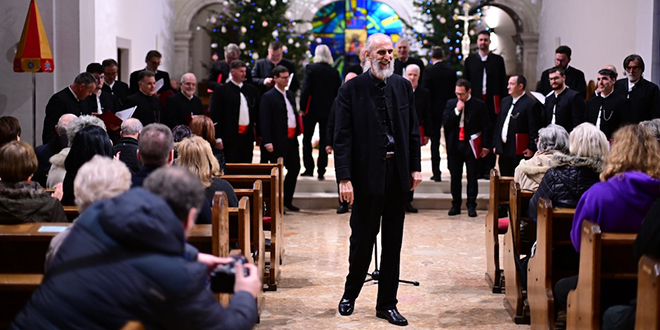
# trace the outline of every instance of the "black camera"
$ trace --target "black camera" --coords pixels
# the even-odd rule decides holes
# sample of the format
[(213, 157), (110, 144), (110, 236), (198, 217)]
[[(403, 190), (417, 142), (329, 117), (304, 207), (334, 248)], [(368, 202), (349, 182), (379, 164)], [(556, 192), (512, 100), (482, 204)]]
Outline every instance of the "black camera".
[[(211, 279), (211, 290), (216, 293), (234, 293), (235, 275), (236, 272), (235, 263), (240, 263), (242, 266), (248, 263), (246, 258), (242, 255), (231, 256), (234, 262), (219, 266), (212, 272), (210, 277)], [(244, 268), (244, 276), (249, 276), (249, 270), (246, 268)]]

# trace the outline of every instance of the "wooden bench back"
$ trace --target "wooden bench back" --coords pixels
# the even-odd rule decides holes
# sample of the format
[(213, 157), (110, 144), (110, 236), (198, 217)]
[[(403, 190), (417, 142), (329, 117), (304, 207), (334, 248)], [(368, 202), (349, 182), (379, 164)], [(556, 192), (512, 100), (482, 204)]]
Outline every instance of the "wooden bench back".
[(58, 228), (68, 227), (71, 223), (22, 223), (24, 224), (4, 225), (0, 225), (0, 261), (0, 273), (32, 273), (43, 274), (44, 270), (45, 256), (51, 240), (59, 232), (39, 232), (42, 227), (50, 226)]
[(485, 279), (494, 294), (502, 292), (502, 280), (503, 274), (500, 266), (498, 230), (499, 205), (509, 205), (509, 186), (514, 177), (501, 177), (497, 169), (491, 169), (490, 176), (490, 187), (489, 206), (485, 221), (486, 237), (485, 241), (486, 247), (486, 255), (487, 269), (485, 275)]
[(569, 293), (568, 297), (567, 320), (567, 329), (601, 329), (601, 284), (603, 280), (612, 279), (635, 280), (637, 276), (637, 265), (632, 256), (632, 247), (636, 238), (637, 233), (602, 233), (599, 225), (586, 220), (582, 224), (580, 262), (577, 288)]
[(235, 189), (235, 193), (239, 198), (244, 197), (250, 198), (249, 199), (251, 207), (250, 218), (251, 219), (250, 224), (251, 237), (250, 241), (252, 246), (252, 250), (255, 255), (254, 259), (259, 271), (262, 283), (265, 279), (264, 275), (265, 271), (265, 238), (263, 228), (263, 195), (262, 180), (256, 180), (253, 185), (253, 189)]
[(530, 309), (531, 329), (553, 329), (555, 324), (554, 309), (553, 286), (559, 279), (577, 274), (577, 266), (572, 266), (572, 261), (577, 257), (570, 239), (570, 233), (575, 209), (567, 208), (553, 208), (551, 201), (541, 197), (538, 204), (537, 235), (537, 245), (535, 255), (529, 259), (527, 280), (528, 284), (527, 292)]
[(638, 273), (638, 280), (637, 301), (636, 314), (635, 329), (640, 330), (660, 330), (660, 259), (647, 255), (643, 255), (639, 262)]
[[(284, 196), (284, 175), (283, 170), (284, 172), (283, 158), (279, 157), (276, 164), (268, 163), (257, 164), (249, 163), (230, 163), (226, 164), (226, 174), (231, 175), (270, 175), (273, 168), (277, 168), (279, 196)], [(283, 199), (280, 199), (279, 212), (283, 215), (284, 208)]]

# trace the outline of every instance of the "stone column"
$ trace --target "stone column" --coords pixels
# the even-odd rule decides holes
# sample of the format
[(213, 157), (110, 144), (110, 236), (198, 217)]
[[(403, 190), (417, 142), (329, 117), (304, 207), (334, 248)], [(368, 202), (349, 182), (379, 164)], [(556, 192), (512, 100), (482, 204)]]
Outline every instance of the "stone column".
[(539, 37), (538, 33), (520, 33), (518, 35), (519, 39), (522, 44), (522, 72), (528, 82), (528, 90), (535, 90), (537, 81), (541, 78), (537, 74), (537, 65), (538, 45)]
[(183, 75), (183, 74), (192, 70), (192, 65), (190, 53), (191, 46), (191, 42), (193, 34), (192, 31), (176, 31), (174, 34), (175, 38), (174, 43), (174, 52), (175, 56), (174, 60), (175, 64), (174, 66), (175, 70), (172, 70), (171, 74), (171, 78), (177, 79)]

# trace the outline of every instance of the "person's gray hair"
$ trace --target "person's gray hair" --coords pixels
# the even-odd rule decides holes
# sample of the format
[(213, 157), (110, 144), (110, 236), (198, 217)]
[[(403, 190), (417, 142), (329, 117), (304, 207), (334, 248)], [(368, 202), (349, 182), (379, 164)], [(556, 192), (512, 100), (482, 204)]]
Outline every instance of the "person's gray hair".
[(167, 126), (157, 123), (153, 123), (144, 127), (141, 132), (138, 141), (138, 151), (143, 165), (156, 166), (162, 166), (168, 163), (169, 156), (174, 147), (172, 132)]
[(586, 122), (575, 127), (569, 135), (569, 150), (570, 154), (580, 157), (589, 157), (593, 158), (597, 157), (602, 158), (606, 156), (609, 150), (609, 143), (604, 133), (593, 124)]
[(58, 135), (65, 135), (66, 133), (67, 128), (71, 122), (73, 120), (78, 117), (77, 116), (73, 114), (68, 113), (63, 115), (58, 119), (57, 127), (58, 131)]
[(71, 121), (67, 127), (66, 131), (68, 142), (68, 144), (70, 147), (78, 131), (86, 127), (93, 126), (97, 126), (102, 128), (102, 129), (107, 131), (106, 127), (104, 123), (100, 118), (90, 115), (81, 115)]
[(89, 86), (93, 84), (96, 84), (96, 78), (91, 73), (85, 72), (83, 72), (76, 76), (74, 80), (74, 84), (78, 85), (82, 85)]
[(187, 72), (188, 73), (184, 73), (181, 78), (180, 81), (183, 84), (186, 77), (192, 76), (192, 77), (196, 79), (196, 77), (193, 73)]
[(314, 63), (326, 63), (332, 65), (333, 65), (334, 61), (332, 55), (332, 54), (328, 46), (324, 44), (321, 44), (316, 47), (314, 59), (313, 58)]
[(113, 198), (130, 189), (131, 185), (131, 173), (128, 168), (123, 162), (99, 155), (95, 155), (92, 159), (81, 166), (76, 175), (73, 184), (75, 199), (75, 204), (80, 214), (90, 205), (100, 200)]
[(410, 69), (417, 70), (418, 73), (421, 73), (421, 70), (419, 66), (415, 64), (410, 64), (406, 66), (406, 72), (412, 70)]
[(639, 123), (639, 125), (648, 129), (656, 139), (660, 142), (660, 118), (655, 118), (655, 119), (643, 121)]
[(563, 153), (568, 153), (569, 139), (569, 135), (565, 128), (559, 125), (551, 124), (541, 129), (538, 132), (538, 139), (536, 143), (537, 149), (540, 152), (545, 152), (555, 150), (559, 151)]
[(139, 119), (134, 118), (130, 118), (121, 123), (121, 132), (125, 135), (135, 135), (139, 134), (142, 130), (143, 126)]
[(199, 179), (187, 170), (181, 167), (169, 166), (159, 168), (148, 176), (144, 181), (143, 188), (162, 198), (169, 205), (181, 221), (186, 221), (189, 211), (193, 208), (200, 209), (205, 199), (205, 190)]
[(225, 48), (225, 52), (224, 50), (225, 55), (225, 59), (226, 58), (228, 54), (238, 54), (240, 53), (240, 49), (239, 46), (234, 43), (229, 43)]
[(372, 50), (374, 40), (377, 39), (382, 38), (386, 38), (391, 41), (391, 39), (388, 35), (381, 33), (377, 33), (370, 35), (367, 39), (366, 46), (365, 48), (371, 53), (373, 52), (373, 48)]
[(397, 46), (401, 44), (406, 44), (410, 46), (410, 43), (408, 39), (402, 38), (397, 41)]

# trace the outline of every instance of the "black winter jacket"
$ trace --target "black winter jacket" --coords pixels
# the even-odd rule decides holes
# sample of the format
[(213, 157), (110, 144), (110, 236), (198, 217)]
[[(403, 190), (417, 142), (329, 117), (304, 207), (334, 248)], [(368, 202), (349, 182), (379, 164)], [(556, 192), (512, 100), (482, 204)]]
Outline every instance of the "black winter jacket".
[(18, 224), (28, 222), (68, 222), (61, 203), (44, 190), (37, 182), (29, 182), (25, 181), (16, 183), (11, 183), (0, 181), (0, 224)]

